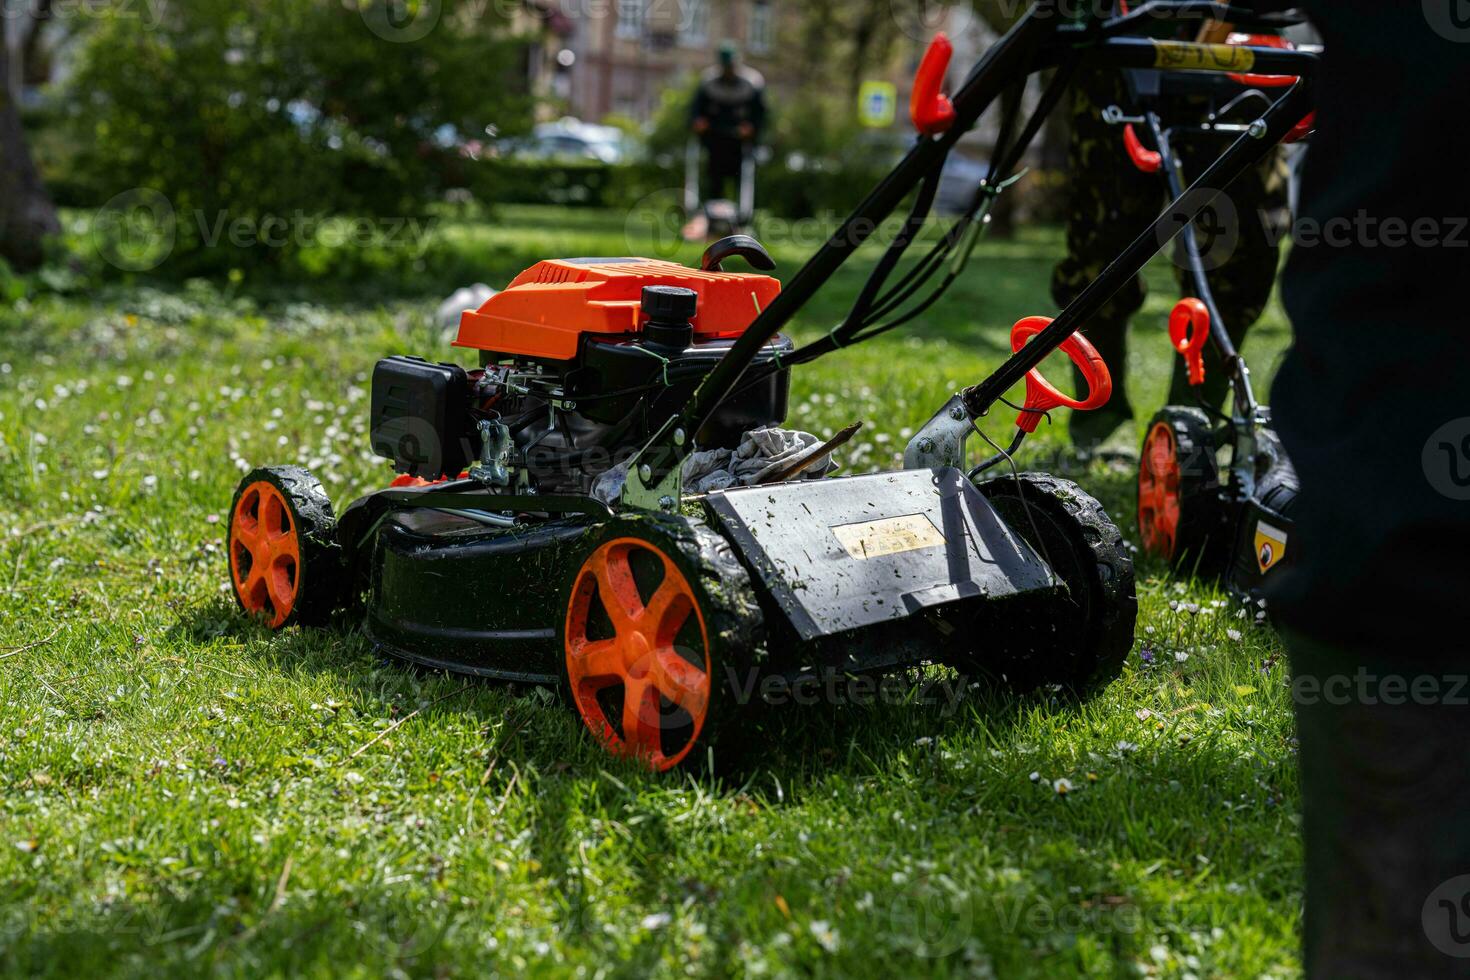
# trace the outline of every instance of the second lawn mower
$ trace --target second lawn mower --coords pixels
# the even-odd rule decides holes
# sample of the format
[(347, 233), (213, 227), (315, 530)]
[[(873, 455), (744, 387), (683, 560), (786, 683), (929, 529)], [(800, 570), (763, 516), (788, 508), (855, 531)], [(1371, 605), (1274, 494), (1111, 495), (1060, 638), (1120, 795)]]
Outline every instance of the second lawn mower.
[[(739, 727), (742, 706), (767, 688), (763, 682), (880, 673), (938, 661), (1024, 689), (1053, 684), (1085, 696), (1117, 675), (1132, 644), (1136, 607), (1132, 564), (1119, 532), (1095, 500), (1070, 482), (1014, 470), (1011, 456), (1049, 408), (1095, 409), (1110, 396), (1108, 370), (1076, 329), (1167, 240), (1167, 223), (1194, 218), (1198, 197), (1160, 220), (1056, 320), (1030, 316), (1012, 330), (1012, 356), (990, 377), (954, 395), (911, 440), (901, 471), (825, 479), (800, 478), (833, 441), (813, 447), (749, 484), (691, 495), (684, 486), (685, 463), (693, 451), (728, 448), (784, 419), (790, 369), (918, 317), (959, 275), (993, 202), (1083, 57), (1125, 68), (1180, 53), (1127, 35), (1141, 15), (1073, 27), (1048, 8), (1030, 13), (989, 50), (952, 99), (941, 94), (950, 48), (939, 37), (921, 65), (911, 110), (921, 135), (912, 151), (785, 287), (766, 274), (775, 264), (753, 239), (739, 235), (711, 245), (698, 269), (646, 258), (601, 258), (542, 261), (461, 321), (457, 346), (479, 352), (476, 368), (398, 357), (379, 362), (373, 382), (372, 447), (399, 471), (393, 485), (356, 500), (336, 522), (320, 484), (297, 467), (270, 467), (247, 474), (234, 498), (229, 538), (230, 575), (240, 605), (276, 626), (324, 621), (339, 607), (353, 608), (379, 648), (413, 662), (475, 675), (562, 686), (589, 731), (607, 750), (664, 770), (705, 755), (719, 732)], [(1060, 67), (1029, 119), (1020, 118), (1021, 99), (1007, 97), (990, 178), (970, 209), (893, 285), (888, 281), (929, 214), (946, 155), (997, 96), (1044, 68)], [(821, 340), (796, 348), (780, 329), (910, 194), (912, 210), (846, 318)], [(1027, 392), (1010, 445), (972, 466), (964, 446), (1010, 389), (1024, 380)], [(1082, 369), (1091, 390), (1080, 400), (1059, 393), (1035, 369), (1059, 347)], [(1277, 140), (1303, 112), (1300, 85), (1262, 116), (1263, 138)], [(1218, 187), (1261, 155), (1254, 136), (1231, 147), (1206, 176)], [(1153, 3), (1186, 16), (1200, 5)], [(1312, 59), (1296, 59), (1293, 73), (1309, 75)], [(737, 259), (756, 272), (726, 270)]]

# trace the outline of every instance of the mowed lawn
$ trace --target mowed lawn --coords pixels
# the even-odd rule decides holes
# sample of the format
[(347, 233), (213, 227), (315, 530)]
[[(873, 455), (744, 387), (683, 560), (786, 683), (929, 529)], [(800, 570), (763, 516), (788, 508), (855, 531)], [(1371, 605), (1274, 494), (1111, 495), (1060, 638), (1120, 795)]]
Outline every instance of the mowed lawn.
[[(778, 709), (741, 758), (704, 773), (655, 776), (605, 757), (552, 693), (418, 672), (379, 658), (352, 623), (274, 635), (238, 615), (228, 589), (223, 537), (234, 483), (253, 464), (302, 463), (318, 474), (339, 506), (393, 475), (367, 448), (368, 385), (374, 360), (395, 352), (459, 358), (429, 323), (433, 308), (465, 274), (498, 285), (540, 257), (644, 251), (636, 225), (615, 214), (507, 208), (493, 221), (442, 224), (431, 252), (349, 287), (253, 289), (252, 284), (116, 285), (92, 294), (42, 295), (0, 311), (0, 973), (69, 975), (635, 975), (1290, 976), (1299, 973), (1299, 803), (1286, 668), (1279, 639), (1256, 615), (1212, 586), (1175, 584), (1155, 562), (1139, 561), (1139, 639), (1122, 678), (1089, 704), (1004, 697), (944, 682), (871, 704)], [(867, 424), (845, 461), (848, 472), (895, 466), (912, 431), (953, 391), (1000, 363), (1015, 319), (1053, 310), (1046, 286), (1061, 236), (1045, 229), (983, 246), (963, 284), (912, 329), (816, 363), (795, 375), (791, 424), (825, 435), (856, 419)], [(1066, 473), (1100, 497), (1133, 543), (1133, 466), (1070, 461), (1062, 415), (1027, 445), (1022, 464)], [(1163, 322), (1174, 290), (1167, 262), (1151, 267), (1152, 298), (1135, 325), (1129, 384), (1141, 412), (1161, 404), (1170, 362)], [(859, 262), (800, 318), (799, 337), (828, 330), (862, 279)], [(1246, 347), (1259, 380), (1269, 380), (1288, 333), (1275, 306)], [(776, 241), (781, 275), (791, 275), (809, 249)], [(993, 439), (1010, 435), (1009, 411), (989, 423)]]

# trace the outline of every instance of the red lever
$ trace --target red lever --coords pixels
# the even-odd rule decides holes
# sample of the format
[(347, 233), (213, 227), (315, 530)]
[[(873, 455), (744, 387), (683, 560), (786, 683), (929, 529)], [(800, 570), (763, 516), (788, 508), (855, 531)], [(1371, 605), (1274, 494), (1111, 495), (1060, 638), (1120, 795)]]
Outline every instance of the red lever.
[(910, 112), (914, 126), (923, 136), (934, 136), (948, 131), (954, 125), (956, 114), (951, 99), (941, 92), (953, 54), (953, 47), (945, 33), (939, 32), (931, 41), (920, 63), (911, 96)]
[(1299, 142), (1312, 132), (1315, 125), (1315, 110), (1310, 112), (1283, 137), (1282, 142), (1288, 144)]
[[(1249, 73), (1229, 73), (1228, 77), (1240, 84), (1254, 88), (1268, 88), (1287, 87), (1298, 82), (1298, 76), (1284, 75), (1268, 75)], [(1225, 42), (1230, 45), (1274, 48), (1285, 50), (1294, 50), (1294, 46), (1288, 39), (1274, 35), (1252, 35), (1237, 33), (1231, 33)]]
[[(1106, 404), (1111, 396), (1112, 384), (1110, 373), (1100, 354), (1080, 333), (1074, 333), (1059, 345), (1081, 372), (1088, 385), (1088, 397), (1081, 401), (1063, 394), (1042, 376), (1038, 368), (1032, 369), (1026, 376), (1027, 392), (1023, 410), (1018, 417), (1016, 426), (1028, 433), (1034, 432), (1044, 413), (1055, 407), (1068, 407), (1080, 411), (1096, 410)], [(1011, 334), (1012, 353), (1019, 351), (1031, 337), (1043, 330), (1052, 322), (1052, 318), (1034, 316), (1025, 318), (1014, 325)]]
[(1130, 159), (1138, 170), (1145, 173), (1157, 173), (1162, 168), (1162, 157), (1160, 152), (1147, 149), (1139, 139), (1132, 124), (1125, 124), (1124, 133), (1124, 144)]
[(1171, 342), (1176, 351), (1184, 357), (1188, 371), (1188, 383), (1192, 386), (1202, 385), (1205, 379), (1205, 369), (1203, 361), (1203, 350), (1209, 337), (1211, 319), (1208, 309), (1200, 299), (1189, 297), (1181, 300), (1172, 310), (1169, 321), (1169, 333)]

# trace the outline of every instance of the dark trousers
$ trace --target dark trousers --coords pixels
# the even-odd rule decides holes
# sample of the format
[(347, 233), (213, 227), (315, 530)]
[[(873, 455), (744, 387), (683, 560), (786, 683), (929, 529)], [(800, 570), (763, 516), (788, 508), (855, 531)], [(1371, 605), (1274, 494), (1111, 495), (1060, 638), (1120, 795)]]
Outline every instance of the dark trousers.
[[(1464, 311), (1470, 260), (1470, 198), (1465, 169), (1470, 156), (1470, 9), (1461, 1), (1397, 4), (1370, 0), (1306, 0), (1327, 48), (1317, 92), (1317, 129), (1306, 159), (1295, 245), (1283, 281), (1283, 298), (1296, 335), (1270, 394), (1276, 425), (1302, 483), (1296, 514), (1297, 557), (1271, 590), (1273, 616), (1286, 628), (1295, 673), (1445, 678), (1470, 673), (1470, 409), (1470, 321)], [(1306, 868), (1305, 958), (1309, 976), (1401, 977), (1470, 976), (1470, 844), (1470, 707), (1453, 682), (1422, 682), (1407, 704), (1389, 704), (1382, 684), (1354, 685), (1343, 704), (1298, 699)]]
[[(704, 142), (707, 155), (706, 184), (706, 200), (723, 199), (737, 199), (739, 194), (744, 148), (741, 138), (710, 135)], [(727, 193), (727, 187), (733, 186), (733, 191)]]

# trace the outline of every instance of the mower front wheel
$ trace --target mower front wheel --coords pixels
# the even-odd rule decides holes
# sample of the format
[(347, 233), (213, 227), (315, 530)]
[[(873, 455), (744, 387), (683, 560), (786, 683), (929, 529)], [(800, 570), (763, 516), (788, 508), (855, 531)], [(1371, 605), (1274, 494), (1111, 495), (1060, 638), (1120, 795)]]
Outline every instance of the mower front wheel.
[(1133, 563), (1120, 532), (1098, 501), (1073, 482), (1035, 472), (996, 477), (976, 485), (1007, 525), (1047, 562), (1069, 591), (1062, 610), (1039, 621), (1002, 630), (1011, 640), (998, 644), (1004, 652), (999, 661), (987, 660), (987, 670), (1002, 672), (1008, 685), (1022, 691), (1057, 683), (1076, 695), (1087, 696), (1116, 679), (1133, 644), (1137, 609)]
[(592, 551), (572, 578), (561, 632), (567, 695), (586, 726), (609, 754), (640, 759), (660, 772), (701, 756), (741, 706), (742, 694), (755, 691), (754, 672), (763, 642), (763, 622), (747, 573), (734, 556), (727, 541), (703, 525), (681, 517), (642, 515), (614, 520), (603, 528)]
[(227, 544), (232, 590), (242, 610), (262, 618), (273, 630), (294, 624), (325, 625), (336, 607), (342, 584), (342, 559), (330, 500), (319, 482), (306, 470), (292, 465), (254, 469), (239, 484), (231, 509)]

